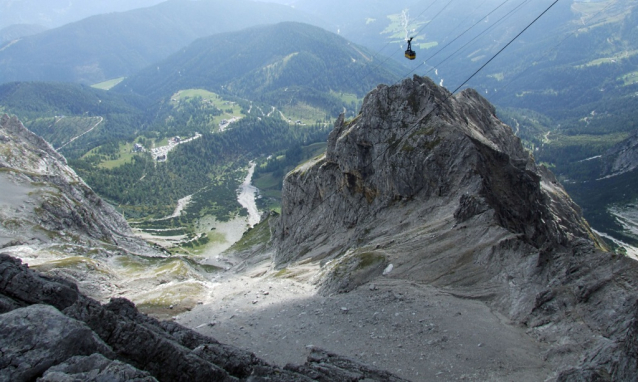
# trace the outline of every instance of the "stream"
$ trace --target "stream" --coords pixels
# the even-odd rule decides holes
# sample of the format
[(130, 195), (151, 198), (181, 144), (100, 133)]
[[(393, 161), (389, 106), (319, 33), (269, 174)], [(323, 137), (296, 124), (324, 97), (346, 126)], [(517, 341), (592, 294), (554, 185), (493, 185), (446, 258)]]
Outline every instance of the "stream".
[(251, 160), (248, 173), (244, 181), (240, 186), (239, 190), (238, 201), (242, 206), (248, 210), (248, 223), (251, 228), (260, 221), (260, 215), (256, 205), (255, 197), (256, 197), (258, 190), (256, 187), (251, 184), (252, 178), (256, 164)]

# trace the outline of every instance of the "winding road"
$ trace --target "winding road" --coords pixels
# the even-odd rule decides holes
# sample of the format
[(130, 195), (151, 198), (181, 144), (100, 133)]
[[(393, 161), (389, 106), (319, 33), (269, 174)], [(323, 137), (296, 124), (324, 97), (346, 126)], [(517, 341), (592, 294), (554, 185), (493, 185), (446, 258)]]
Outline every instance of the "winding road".
[(103, 117), (99, 117), (99, 121), (92, 127), (88, 130), (81, 134), (73, 138), (63, 145), (57, 148), (56, 151), (58, 151), (74, 141), (79, 138), (95, 129), (97, 126), (103, 122)]

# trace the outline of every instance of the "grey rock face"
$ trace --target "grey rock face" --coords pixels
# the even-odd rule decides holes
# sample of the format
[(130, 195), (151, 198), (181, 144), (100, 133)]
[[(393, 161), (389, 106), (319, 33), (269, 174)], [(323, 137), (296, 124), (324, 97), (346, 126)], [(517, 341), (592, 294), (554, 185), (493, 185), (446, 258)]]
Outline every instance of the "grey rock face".
[(21, 261), (13, 258), (5, 254), (0, 254), (0, 292), (8, 302), (8, 306), (3, 310), (6, 312), (21, 306), (25, 306), (31, 304), (49, 304), (60, 310), (67, 308), (76, 302), (79, 297), (77, 286), (63, 279), (48, 277), (29, 270), (27, 266), (21, 264)]
[(153, 382), (158, 381), (149, 374), (117, 360), (111, 360), (98, 353), (88, 356), (75, 356), (58, 365), (49, 368), (42, 377), (37, 380), (40, 382), (71, 382), (75, 381), (96, 382), (108, 381), (113, 382)]
[(342, 379), (344, 370), (348, 370), (350, 380), (359, 381), (375, 380), (393, 382), (398, 382), (402, 380), (388, 372), (368, 367), (350, 359), (321, 349), (313, 348), (306, 363), (302, 366), (287, 365), (285, 369), (301, 373), (310, 376), (315, 380), (327, 382)]
[(638, 131), (626, 139), (620, 142), (607, 151), (603, 156), (604, 165), (601, 176), (609, 176), (618, 175), (623, 173), (632, 171), (638, 167)]
[[(66, 163), (65, 159), (59, 154), (44, 140), (26, 129), (17, 118), (5, 115), (0, 118), (0, 135), (4, 136), (0, 143), (0, 148), (3, 154), (0, 158), (0, 166), (3, 170), (0, 176), (0, 190), (3, 194), (0, 216), (3, 222), (0, 226), (0, 245), (15, 240), (27, 242), (35, 238), (44, 243), (69, 241), (75, 244), (79, 242), (87, 245), (118, 245), (121, 249), (133, 252), (148, 253), (153, 252), (146, 243), (134, 237), (126, 221), (113, 207), (102, 201)], [(29, 194), (20, 200), (13, 200), (6, 193)]]
[[(347, 231), (348, 245), (360, 238), (360, 229), (397, 204), (413, 204), (412, 209), (420, 208), (420, 202), (437, 200), (441, 203), (454, 204), (458, 224), (489, 210), (494, 223), (524, 238), (526, 242), (538, 247), (544, 244), (558, 245), (576, 237), (594, 237), (580, 216), (579, 211), (547, 171), (538, 168), (509, 128), (496, 117), (494, 108), (474, 90), (468, 90), (454, 96), (425, 78), (416, 77), (391, 87), (381, 85), (366, 96), (359, 116), (352, 121), (338, 120), (329, 138), (326, 156), (316, 163), (300, 168), (285, 179), (283, 190), (282, 215), (276, 230), (278, 245), (276, 260), (280, 264), (298, 258), (308, 240)], [(551, 184), (551, 188), (542, 186), (541, 182)]]
[[(195, 381), (302, 381), (325, 380), (328, 374), (331, 381), (351, 381), (353, 375), (379, 381), (400, 380), (385, 372), (333, 355), (326, 355), (319, 360), (310, 359), (305, 367), (283, 369), (269, 364), (249, 352), (216, 341), (173, 322), (161, 322), (140, 313), (130, 301), (123, 299), (113, 299), (110, 303), (103, 305), (79, 293), (76, 286), (60, 279), (45, 277), (29, 269), (18, 260), (5, 255), (0, 255), (0, 301), (8, 301), (4, 308), (10, 311), (0, 315), (0, 380), (31, 381), (40, 376), (42, 381)], [(29, 287), (31, 294), (21, 293)], [(62, 312), (51, 305), (63, 308)]]
[(128, 287), (118, 272), (104, 266), (104, 262), (115, 256), (165, 256), (140, 239), (135, 237), (125, 219), (112, 206), (100, 199), (66, 163), (65, 159), (41, 138), (30, 132), (15, 118), (5, 115), (0, 118), (0, 196), (0, 247), (4, 251), (54, 275), (60, 275), (75, 280), (83, 291), (98, 299), (105, 299), (110, 295)]
[(84, 324), (65, 316), (52, 306), (38, 304), (14, 310), (0, 315), (0, 380), (27, 381), (34, 379), (52, 366), (57, 364), (75, 355), (88, 355), (98, 352), (113, 356), (112, 350)]
[(381, 85), (365, 97), (360, 115), (350, 122), (340, 118), (329, 137), (326, 155), (291, 172), (284, 180), (281, 217), (273, 226), (276, 263), (282, 267), (291, 262), (310, 259), (323, 265), (319, 280), (325, 293), (344, 292), (381, 275), (383, 267), (368, 268), (374, 259), (393, 268), (385, 277), (400, 278), (436, 286), (456, 296), (482, 300), (509, 319), (528, 328), (528, 333), (541, 341), (555, 344), (546, 357), (562, 365), (561, 380), (633, 380), (638, 373), (635, 333), (638, 314), (638, 266), (635, 261), (603, 251), (605, 244), (593, 233), (575, 205), (550, 171), (537, 165), (509, 128), (496, 117), (494, 108), (472, 89), (453, 95), (426, 78), (414, 77), (392, 87)]

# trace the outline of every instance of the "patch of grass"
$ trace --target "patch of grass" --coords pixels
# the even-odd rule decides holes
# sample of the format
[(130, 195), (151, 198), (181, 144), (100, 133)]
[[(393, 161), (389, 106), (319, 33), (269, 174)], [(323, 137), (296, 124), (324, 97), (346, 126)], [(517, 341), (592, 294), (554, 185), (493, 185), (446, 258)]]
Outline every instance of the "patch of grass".
[(115, 159), (108, 160), (101, 162), (98, 166), (102, 168), (108, 169), (112, 169), (123, 165), (131, 162), (136, 154), (132, 152), (133, 144), (131, 143), (121, 143), (119, 146), (119, 152), (116, 154), (117, 158)]
[(100, 267), (99, 263), (92, 259), (86, 257), (80, 256), (73, 256), (71, 257), (49, 261), (45, 263), (30, 267), (38, 270), (42, 272), (46, 272), (54, 269), (61, 268), (65, 268), (84, 269), (92, 271), (97, 271), (103, 273), (109, 273), (102, 267)]
[(359, 263), (358, 268), (366, 268), (370, 266), (375, 265), (381, 262), (385, 261), (385, 256), (378, 253), (370, 252), (363, 252), (365, 253), (357, 254), (357, 256), (359, 259)]
[(632, 85), (638, 83), (638, 71), (634, 71), (626, 74), (622, 76), (618, 77), (618, 79), (623, 81), (624, 82), (624, 86)]
[(187, 277), (190, 272), (190, 268), (180, 259), (170, 259), (164, 264), (158, 267), (155, 271), (157, 276), (169, 276), (171, 279), (175, 278), (179, 279), (183, 279)]
[(175, 228), (177, 229), (165, 230), (145, 230), (145, 232), (150, 234), (154, 236), (166, 237), (169, 236), (178, 236), (186, 234), (186, 232), (184, 228)]
[(142, 312), (150, 309), (163, 308), (167, 308), (173, 305), (182, 304), (195, 305), (193, 298), (205, 292), (205, 286), (198, 282), (184, 282), (170, 288), (165, 288), (159, 291), (152, 291), (135, 299), (135, 303)]
[(210, 231), (212, 232), (207, 233), (207, 236), (210, 244), (221, 244), (226, 242), (226, 238), (224, 234), (214, 231)]
[(179, 106), (180, 102), (185, 102), (190, 99), (198, 97), (201, 98), (204, 104), (216, 109), (221, 110), (221, 115), (215, 115), (212, 119), (213, 126), (219, 126), (222, 120), (230, 120), (234, 118), (241, 118), (245, 116), (241, 111), (241, 107), (236, 103), (225, 99), (216, 93), (201, 89), (184, 89), (186, 90), (181, 90), (171, 96), (171, 101), (175, 107)]
[(434, 41), (430, 42), (422, 43), (417, 44), (419, 48), (425, 50), (438, 46), (438, 42)]
[(318, 108), (302, 102), (299, 102), (294, 105), (287, 105), (281, 108), (281, 111), (290, 123), (295, 123), (299, 120), (302, 124), (309, 125), (315, 124), (319, 120), (323, 121), (326, 117), (327, 113), (325, 110)]
[(140, 273), (147, 269), (150, 262), (128, 256), (120, 256), (115, 258), (115, 263), (124, 269), (126, 274), (131, 274)]
[[(253, 178), (253, 185), (262, 191), (272, 190), (274, 189), (281, 190), (281, 181), (278, 177), (274, 177), (272, 172), (268, 173), (264, 173), (259, 175), (259, 177)], [(278, 193), (281, 191), (277, 191)]]
[(285, 268), (282, 269), (274, 274), (273, 277), (280, 278), (285, 278), (290, 277), (292, 273), (289, 269)]
[(270, 229), (268, 219), (249, 229), (245, 232), (240, 240), (231, 246), (230, 251), (244, 251), (250, 249), (254, 246), (267, 243), (270, 239)]
[(104, 90), (109, 90), (121, 82), (126, 78), (124, 77), (120, 77), (113, 79), (109, 80), (99, 83), (92, 85), (91, 86), (91, 87)]
[(615, 63), (620, 60), (628, 58), (638, 54), (638, 50), (634, 50), (630, 51), (626, 51), (620, 52), (610, 57), (604, 57), (593, 60), (585, 64), (575, 66), (575, 68), (579, 69), (592, 66), (597, 66), (602, 64)]
[(430, 142), (428, 142), (426, 143), (425, 148), (429, 151), (435, 148), (441, 141), (441, 140), (442, 139), (438, 138)]
[(219, 102), (218, 100), (220, 97), (215, 93), (202, 89), (187, 89), (185, 90), (181, 90), (174, 94), (171, 98), (172, 101), (177, 100), (185, 100), (191, 98), (200, 97), (205, 100), (211, 100), (214, 102)]
[(168, 138), (163, 138), (163, 139), (159, 141), (155, 141), (154, 139), (153, 146), (154, 147), (160, 147), (168, 145)]
[(344, 121), (344, 125), (348, 127), (356, 122), (360, 117), (360, 115), (357, 115), (357, 116), (350, 120), (346, 120)]
[(414, 149), (415, 148), (407, 143), (405, 143), (401, 149), (401, 151), (409, 153), (413, 151)]

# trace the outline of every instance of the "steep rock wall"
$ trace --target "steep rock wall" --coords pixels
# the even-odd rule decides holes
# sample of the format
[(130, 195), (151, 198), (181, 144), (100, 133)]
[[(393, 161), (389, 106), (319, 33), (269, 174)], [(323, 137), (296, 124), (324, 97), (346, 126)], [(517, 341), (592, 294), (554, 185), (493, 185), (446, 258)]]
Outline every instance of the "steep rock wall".
[(359, 238), (356, 228), (375, 223), (374, 219), (391, 211), (393, 205), (411, 203), (414, 211), (422, 209), (424, 204), (454, 205), (457, 224), (489, 210), (495, 224), (524, 237), (525, 241), (536, 247), (561, 244), (576, 237), (595, 238), (582, 218), (579, 210), (549, 172), (536, 166), (530, 154), (526, 152), (509, 127), (498, 120), (493, 107), (475, 91), (468, 90), (454, 96), (428, 79), (416, 76), (392, 87), (381, 85), (366, 96), (359, 116), (351, 121), (338, 120), (329, 138), (326, 156), (315, 163), (304, 166), (290, 174), (284, 182), (282, 216), (276, 230), (278, 249), (276, 260), (280, 264), (297, 258), (304, 251), (296, 245), (322, 235), (346, 235), (349, 241), (337, 244), (348, 246)]

